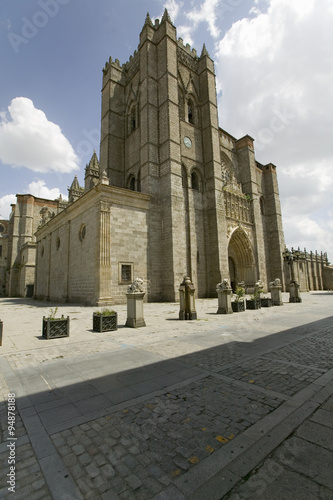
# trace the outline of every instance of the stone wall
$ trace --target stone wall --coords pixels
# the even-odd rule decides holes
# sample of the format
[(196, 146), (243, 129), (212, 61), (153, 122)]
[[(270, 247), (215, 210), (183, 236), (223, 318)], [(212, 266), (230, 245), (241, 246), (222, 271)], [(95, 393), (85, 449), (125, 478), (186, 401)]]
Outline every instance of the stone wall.
[[(126, 289), (134, 275), (144, 279), (146, 288), (148, 284), (147, 255), (147, 213), (150, 197), (145, 195), (127, 190), (99, 184), (38, 230), (36, 234), (37, 246), (36, 298), (83, 303), (100, 306), (124, 302)], [(125, 282), (121, 282), (121, 264), (131, 266), (132, 276)]]

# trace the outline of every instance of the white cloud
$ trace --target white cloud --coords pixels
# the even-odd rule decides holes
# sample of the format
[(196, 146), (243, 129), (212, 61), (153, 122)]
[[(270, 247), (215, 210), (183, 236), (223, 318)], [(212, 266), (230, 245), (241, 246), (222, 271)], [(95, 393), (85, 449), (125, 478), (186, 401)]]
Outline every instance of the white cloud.
[(183, 6), (183, 2), (175, 0), (166, 0), (168, 1), (164, 2), (164, 8), (166, 8), (167, 9), (172, 21), (175, 22), (176, 19), (179, 13)]
[[(60, 193), (61, 194), (59, 189), (57, 188), (48, 188), (43, 180), (38, 180), (36, 181), (32, 181), (28, 186), (28, 190), (27, 188), (26, 193), (32, 194), (34, 196), (47, 199), (54, 200), (59, 197)], [(62, 198), (65, 199), (66, 197), (67, 196), (62, 194)]]
[(11, 204), (15, 204), (16, 202), (16, 195), (12, 194), (10, 194), (4, 196), (0, 198), (0, 219), (8, 220), (11, 212)]
[(332, 227), (328, 226), (326, 221), (322, 220), (316, 221), (307, 216), (297, 215), (298, 216), (285, 217), (283, 222), (285, 231), (289, 236), (288, 244), (289, 248), (293, 247), (296, 248), (300, 246), (302, 251), (305, 247), (309, 251), (328, 252), (328, 257), (332, 262), (332, 252), (330, 251), (333, 247), (333, 236)]
[(195, 30), (202, 22), (207, 23), (209, 32), (213, 38), (218, 38), (220, 31), (217, 25), (217, 9), (222, 0), (204, 0), (198, 8), (194, 9), (186, 14), (186, 16), (193, 24), (191, 28)]
[(0, 117), (0, 158), (3, 163), (13, 166), (25, 167), (37, 172), (45, 172), (54, 171), (60, 173), (67, 173), (78, 169), (78, 159), (71, 145), (62, 132), (59, 126), (49, 121), (42, 110), (35, 108), (33, 103), (30, 99), (22, 97), (18, 97), (12, 100), (8, 110), (9, 116), (2, 113)]
[[(220, 126), (238, 138), (248, 134), (255, 138), (256, 159), (264, 164), (272, 161), (277, 167), (280, 196), (282, 205), (286, 243), (305, 246), (313, 250), (325, 247), (333, 260), (333, 242), (330, 224), (333, 205), (332, 192), (333, 183), (332, 179), (333, 153), (331, 146), (331, 132), (333, 128), (333, 88), (332, 84), (333, 78), (333, 0), (271, 0), (264, 2), (258, 0), (249, 17), (237, 21), (216, 45), (215, 63), (218, 79), (218, 90), (223, 92), (219, 99), (219, 110)], [(299, 242), (294, 241), (297, 235)]]

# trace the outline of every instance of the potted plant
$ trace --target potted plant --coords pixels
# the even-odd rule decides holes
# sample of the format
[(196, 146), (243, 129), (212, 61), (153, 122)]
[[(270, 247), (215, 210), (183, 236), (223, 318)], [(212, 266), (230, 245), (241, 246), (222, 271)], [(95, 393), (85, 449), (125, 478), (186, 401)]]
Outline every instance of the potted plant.
[(260, 293), (261, 292), (257, 291), (252, 295), (251, 294), (250, 299), (247, 299), (246, 302), (246, 308), (249, 309), (253, 310), (256, 309), (260, 309), (261, 307)]
[(117, 314), (114, 310), (106, 309), (101, 310), (103, 311), (98, 311), (93, 313), (93, 331), (101, 332), (117, 330)]
[(243, 287), (239, 286), (236, 288), (235, 295), (235, 300), (231, 302), (232, 306), (233, 312), (240, 312), (245, 311), (245, 303), (244, 299), (245, 291)]
[(70, 319), (68, 315), (66, 319), (62, 314), (61, 318), (56, 318), (56, 315), (58, 308), (57, 306), (55, 309), (51, 309), (49, 317), (43, 316), (43, 320), (42, 335), (44, 338), (49, 339), (64, 337), (68, 337), (70, 329)]
[(261, 307), (271, 307), (273, 306), (273, 302), (272, 298), (266, 297), (262, 297), (261, 299), (260, 297)]

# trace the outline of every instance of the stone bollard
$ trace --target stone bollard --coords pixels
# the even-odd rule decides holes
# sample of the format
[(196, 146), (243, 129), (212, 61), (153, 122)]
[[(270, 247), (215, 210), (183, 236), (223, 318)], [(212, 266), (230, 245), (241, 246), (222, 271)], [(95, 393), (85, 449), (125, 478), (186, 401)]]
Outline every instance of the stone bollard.
[(221, 283), (218, 284), (216, 289), (218, 294), (218, 307), (217, 314), (229, 314), (233, 313), (233, 311), (231, 303), (231, 299), (233, 295), (233, 292), (229, 282), (228, 279), (224, 279)]
[(300, 286), (296, 280), (292, 281), (291, 281), (289, 285), (289, 292), (290, 296), (289, 301), (291, 303), (301, 303), (302, 301), (302, 299), (300, 295)]
[(183, 281), (180, 286), (179, 290), (180, 294), (180, 303), (179, 320), (190, 320), (197, 319), (197, 314), (195, 308), (195, 288), (189, 277), (184, 277)]
[(283, 305), (282, 296), (282, 287), (280, 279), (278, 279), (278, 278), (274, 280), (274, 282), (269, 283), (269, 289), (271, 293), (271, 296), (273, 303), (274, 306), (281, 306)]
[(143, 299), (145, 295), (143, 291), (143, 280), (136, 278), (132, 284), (128, 286), (128, 290), (126, 294), (127, 300), (127, 320), (125, 326), (136, 328), (142, 327), (146, 326), (143, 315)]

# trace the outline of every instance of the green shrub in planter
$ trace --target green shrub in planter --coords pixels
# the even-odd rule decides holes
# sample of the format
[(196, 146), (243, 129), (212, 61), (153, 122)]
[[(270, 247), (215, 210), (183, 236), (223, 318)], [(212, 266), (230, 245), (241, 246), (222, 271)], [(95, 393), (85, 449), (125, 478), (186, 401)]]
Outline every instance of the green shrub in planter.
[(244, 299), (245, 291), (243, 287), (239, 286), (236, 288), (235, 295), (235, 300), (231, 303), (232, 305), (233, 312), (240, 312), (245, 311), (245, 303)]
[(70, 329), (70, 320), (69, 315), (66, 319), (62, 314), (62, 318), (55, 318), (58, 307), (53, 310), (51, 308), (50, 316), (48, 317), (43, 316), (42, 332), (42, 336), (47, 339), (59, 338), (64, 337), (68, 337)]
[(117, 330), (117, 314), (114, 310), (103, 309), (101, 312), (99, 311), (93, 313), (93, 331), (101, 332)]
[(261, 307), (260, 291), (250, 296), (250, 299), (247, 299), (246, 302), (246, 308), (251, 310), (260, 309)]
[(273, 301), (272, 299), (267, 297), (264, 297), (260, 299), (261, 303), (261, 307), (272, 307), (273, 305)]
[(241, 312), (245, 311), (245, 301), (243, 300), (239, 300), (241, 301), (232, 301), (231, 303), (233, 312)]

